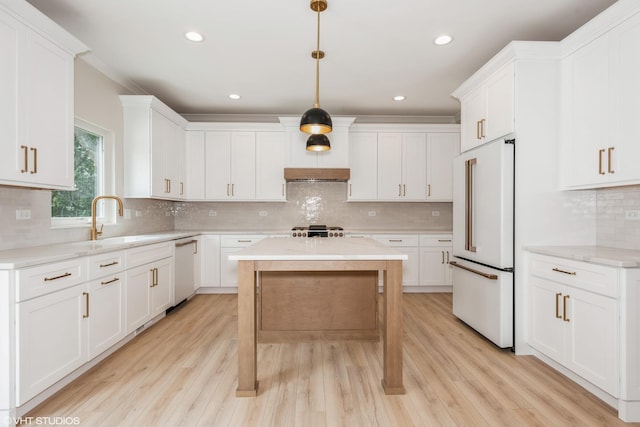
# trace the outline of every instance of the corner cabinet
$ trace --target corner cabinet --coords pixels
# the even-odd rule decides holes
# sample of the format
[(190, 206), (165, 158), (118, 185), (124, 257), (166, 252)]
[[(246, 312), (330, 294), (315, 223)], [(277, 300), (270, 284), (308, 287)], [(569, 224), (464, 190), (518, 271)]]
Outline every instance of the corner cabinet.
[(185, 157), (181, 152), (184, 147), (186, 120), (153, 96), (121, 95), (120, 99), (123, 106), (124, 116), (124, 177), (125, 197), (152, 198), (179, 200), (184, 198), (185, 184), (181, 177), (181, 170), (180, 160)]
[(530, 320), (529, 329), (529, 344), (534, 349), (617, 400), (620, 419), (627, 421), (640, 421), (640, 315), (638, 317), (640, 269), (617, 268), (531, 253), (527, 277)]
[(638, 54), (640, 50), (640, 11), (636, 10), (629, 18), (611, 28), (603, 34), (585, 43), (577, 31), (571, 40), (577, 47), (562, 60), (563, 134), (563, 165), (561, 171), (565, 188), (596, 188), (640, 183), (640, 169), (636, 163), (640, 155), (640, 130), (636, 123), (640, 113), (640, 62)]
[[(0, 94), (0, 134), (3, 142), (0, 148), (0, 184), (38, 188), (72, 190), (74, 186), (74, 56), (88, 49), (30, 5), (10, 6), (0, 3)], [(31, 25), (43, 26), (39, 31), (32, 30)], [(11, 10), (13, 6), (21, 10)]]

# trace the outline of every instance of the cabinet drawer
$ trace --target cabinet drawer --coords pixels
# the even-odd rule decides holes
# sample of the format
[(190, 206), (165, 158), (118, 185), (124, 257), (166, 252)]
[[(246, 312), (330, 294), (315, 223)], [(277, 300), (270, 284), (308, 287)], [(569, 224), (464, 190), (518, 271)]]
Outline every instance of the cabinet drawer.
[(452, 235), (448, 234), (441, 235), (419, 235), (419, 242), (420, 246), (427, 246), (431, 247), (436, 246), (448, 247), (452, 246)]
[(126, 267), (127, 269), (149, 263), (161, 259), (173, 256), (173, 248), (174, 242), (169, 243), (162, 243), (144, 246), (127, 250), (126, 253)]
[(18, 270), (16, 272), (16, 281), (17, 285), (16, 294), (16, 301), (18, 302), (73, 286), (86, 281), (86, 258), (78, 258), (71, 260)]
[(530, 273), (536, 276), (549, 279), (559, 283), (607, 296), (617, 298), (619, 294), (618, 279), (618, 270), (614, 268), (583, 262), (560, 258), (541, 255), (533, 255), (531, 258)]
[(378, 241), (389, 246), (395, 246), (399, 247), (406, 246), (419, 246), (419, 235), (374, 235), (373, 238)]
[(101, 277), (123, 271), (125, 268), (125, 260), (124, 251), (119, 251), (117, 252), (113, 252), (92, 256), (88, 258), (88, 280), (92, 280)]
[(231, 235), (227, 236), (221, 236), (221, 247), (225, 247), (229, 248), (236, 247), (247, 247), (261, 240), (267, 236), (261, 235)]

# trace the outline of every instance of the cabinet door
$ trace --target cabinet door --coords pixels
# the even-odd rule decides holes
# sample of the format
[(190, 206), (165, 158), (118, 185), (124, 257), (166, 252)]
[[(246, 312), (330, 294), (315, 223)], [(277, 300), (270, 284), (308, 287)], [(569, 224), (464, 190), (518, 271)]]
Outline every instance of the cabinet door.
[(426, 173), (427, 151), (427, 142), (426, 133), (402, 133), (402, 173), (403, 179), (402, 200), (424, 201), (427, 196), (427, 180)]
[(133, 332), (137, 328), (141, 326), (151, 318), (151, 301), (150, 294), (153, 281), (153, 268), (152, 264), (146, 264), (131, 269), (126, 272), (125, 293), (125, 306), (126, 334)]
[(125, 337), (124, 286), (125, 272), (119, 272), (112, 276), (108, 276), (94, 281), (89, 284), (89, 294), (90, 308), (88, 321), (89, 325), (88, 338), (88, 345), (89, 359), (94, 358)]
[(622, 182), (640, 182), (640, 169), (637, 162), (640, 157), (640, 128), (637, 123), (640, 113), (640, 59), (640, 14), (635, 16), (616, 28), (611, 36), (616, 47), (612, 58), (615, 75), (611, 82), (614, 87), (616, 112), (613, 118), (616, 124), (615, 129), (615, 144), (611, 144), (614, 150), (608, 152), (613, 157), (607, 160), (612, 166), (613, 173), (607, 174), (611, 180)]
[(230, 159), (231, 163), (231, 198), (235, 200), (255, 200), (256, 176), (256, 153), (255, 144), (256, 136), (255, 132), (233, 132), (231, 140), (231, 155)]
[(185, 144), (186, 182), (186, 200), (205, 200), (205, 133), (201, 131), (187, 131)]
[(208, 200), (224, 200), (231, 198), (231, 166), (230, 162), (231, 154), (231, 132), (215, 131), (208, 131), (205, 137), (205, 159), (206, 169), (205, 198)]
[(228, 259), (229, 255), (243, 249), (239, 247), (234, 248), (220, 248), (220, 286), (225, 287), (237, 287), (237, 261), (232, 261)]
[(402, 200), (402, 195), (402, 133), (378, 133), (378, 200)]
[(86, 285), (79, 285), (16, 304), (17, 330), (17, 400), (16, 404), (20, 406), (86, 362), (88, 358), (86, 340), (88, 311)]
[(536, 277), (529, 276), (529, 294), (531, 319), (529, 337), (529, 344), (534, 348), (554, 360), (560, 363), (564, 363), (565, 351), (565, 326), (562, 319), (563, 311), (563, 303), (564, 287), (553, 282)]
[(484, 87), (480, 87), (461, 100), (461, 151), (463, 152), (471, 149), (479, 145), (483, 142), (483, 134), (482, 126), (484, 126), (486, 97)]
[(0, 12), (0, 73), (1, 77), (0, 82), (0, 135), (3, 142), (0, 146), (0, 180), (7, 181), (20, 181), (24, 166), (25, 154), (21, 146), (25, 141), (19, 141), (19, 118), (24, 113), (21, 109), (24, 95), (20, 90), (19, 81), (19, 63), (20, 57), (19, 52), (24, 46), (24, 26)]
[(53, 43), (27, 28), (26, 34), (25, 67), (21, 74), (25, 87), (25, 146), (28, 146), (28, 155), (29, 173), (22, 174), (26, 181), (47, 187), (72, 189), (74, 185), (73, 120), (74, 115), (73, 90), (74, 61), (72, 57)]
[(151, 178), (152, 182), (151, 191), (153, 196), (161, 198), (176, 198), (179, 192), (178, 165), (179, 158), (178, 141), (178, 126), (170, 120), (155, 110), (152, 110), (151, 115), (152, 126), (151, 137), (152, 144), (151, 151)]
[(404, 254), (408, 255), (408, 259), (403, 262), (403, 286), (419, 286), (420, 262), (419, 247), (396, 247), (395, 249)]
[(200, 267), (195, 270), (200, 271), (199, 284), (201, 288), (212, 287), (220, 287), (220, 263), (221, 259), (220, 248), (220, 236), (216, 235), (200, 235), (199, 256), (197, 259)]
[(348, 192), (348, 199), (353, 201), (358, 200), (377, 200), (377, 182), (378, 174), (377, 167), (378, 161), (377, 138), (377, 133), (373, 132), (355, 132), (350, 134), (349, 139), (349, 158), (350, 176)]
[(151, 264), (155, 271), (155, 280), (151, 289), (151, 317), (154, 317), (173, 305), (174, 285), (173, 262), (173, 258), (167, 258)]
[(611, 109), (609, 79), (609, 42), (607, 36), (602, 36), (573, 54), (563, 62), (563, 83), (566, 87), (567, 103), (565, 113), (569, 116), (565, 124), (569, 149), (566, 161), (570, 166), (566, 171), (565, 179), (569, 186), (591, 185), (605, 180), (605, 162), (603, 150), (610, 146), (612, 137), (609, 113)]
[(285, 162), (285, 157), (286, 141), (284, 132), (256, 132), (256, 141), (255, 145), (256, 157), (256, 175), (255, 180), (257, 200), (268, 200), (281, 201), (286, 200), (286, 185), (283, 174)]
[(453, 201), (453, 158), (460, 153), (460, 133), (428, 133), (427, 138), (427, 201)]
[(484, 142), (489, 142), (513, 132), (514, 128), (514, 113), (515, 91), (514, 84), (515, 74), (514, 64), (512, 63), (507, 65), (490, 78), (486, 86), (486, 120), (484, 132)]
[(566, 356), (565, 363), (567, 367), (582, 377), (614, 396), (618, 396), (618, 312), (617, 303), (615, 299), (572, 288), (567, 288), (564, 297), (566, 297), (566, 319), (565, 324), (568, 329), (566, 348)]

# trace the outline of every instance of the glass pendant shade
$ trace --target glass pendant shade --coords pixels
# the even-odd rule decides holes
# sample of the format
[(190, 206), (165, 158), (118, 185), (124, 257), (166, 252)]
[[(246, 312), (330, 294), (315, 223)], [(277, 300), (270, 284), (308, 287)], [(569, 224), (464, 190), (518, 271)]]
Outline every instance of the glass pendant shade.
[(314, 135), (328, 133), (332, 131), (332, 121), (328, 112), (321, 108), (317, 107), (313, 107), (308, 110), (302, 115), (300, 123), (300, 131)]
[(309, 136), (306, 145), (306, 150), (311, 151), (317, 152), (322, 151), (327, 151), (331, 148), (329, 139), (326, 135), (322, 134), (313, 134)]

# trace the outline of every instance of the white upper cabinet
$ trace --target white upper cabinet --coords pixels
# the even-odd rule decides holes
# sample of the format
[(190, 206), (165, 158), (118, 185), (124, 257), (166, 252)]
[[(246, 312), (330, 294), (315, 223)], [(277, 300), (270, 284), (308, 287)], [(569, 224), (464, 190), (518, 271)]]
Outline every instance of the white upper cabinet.
[(572, 35), (571, 46), (578, 45), (562, 61), (563, 108), (562, 113), (562, 130), (563, 158), (561, 173), (564, 188), (593, 188), (640, 183), (640, 168), (636, 165), (640, 154), (640, 130), (636, 123), (640, 113), (640, 19), (640, 13), (635, 13), (603, 34), (590, 38), (579, 31)]
[(187, 131), (185, 137), (185, 163), (186, 173), (185, 171), (186, 186), (185, 191), (187, 200), (205, 200), (205, 132), (201, 131)]
[(378, 174), (377, 167), (378, 160), (377, 141), (378, 136), (377, 132), (351, 132), (349, 135), (349, 156), (350, 178), (348, 185), (348, 200), (353, 201), (366, 201), (377, 200), (377, 178)]
[(454, 157), (460, 153), (460, 133), (456, 132), (446, 132), (442, 133), (427, 133), (427, 193), (426, 197), (427, 201), (452, 201), (453, 197), (453, 171), (452, 166)]
[(513, 132), (514, 126), (514, 101), (515, 97), (514, 82), (514, 63), (508, 63), (473, 90), (462, 95), (453, 94), (461, 100), (461, 124), (462, 128), (461, 151), (465, 151)]
[(187, 121), (153, 96), (120, 95), (124, 113), (124, 179), (125, 197), (145, 197), (174, 200), (183, 198), (180, 193), (184, 191), (184, 183), (181, 179), (181, 170), (180, 161), (185, 158), (180, 151), (184, 146), (184, 134)]
[(407, 201), (425, 200), (427, 192), (426, 176), (427, 134), (420, 132), (415, 133), (378, 133), (378, 199), (390, 201), (398, 200)]
[[(74, 109), (74, 56), (88, 49), (35, 9), (28, 5), (20, 6), (20, 11), (12, 11), (8, 5), (0, 4), (0, 11), (0, 105), (0, 134), (3, 142), (0, 148), (0, 184), (55, 189), (74, 189), (73, 135)], [(39, 31), (33, 31), (29, 25), (38, 25)], [(17, 14), (25, 14), (20, 19)]]
[(325, 136), (329, 138), (331, 145), (331, 150), (323, 152), (311, 152), (306, 150), (306, 144), (309, 134), (304, 133), (299, 130), (300, 117), (279, 117), (280, 123), (285, 127), (286, 133), (286, 140), (288, 145), (286, 163), (287, 167), (302, 168), (347, 168), (349, 164), (349, 150), (348, 146), (349, 128), (355, 119), (352, 117), (332, 117), (333, 130)]
[(286, 201), (286, 184), (284, 177), (285, 152), (286, 148), (285, 132), (282, 131), (278, 132), (256, 132), (256, 199), (268, 201)]
[(255, 199), (255, 132), (208, 131), (206, 135), (205, 155), (206, 159), (206, 200), (250, 200)]

